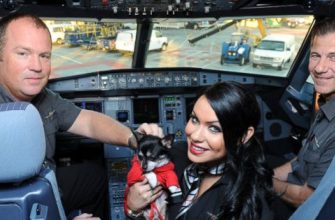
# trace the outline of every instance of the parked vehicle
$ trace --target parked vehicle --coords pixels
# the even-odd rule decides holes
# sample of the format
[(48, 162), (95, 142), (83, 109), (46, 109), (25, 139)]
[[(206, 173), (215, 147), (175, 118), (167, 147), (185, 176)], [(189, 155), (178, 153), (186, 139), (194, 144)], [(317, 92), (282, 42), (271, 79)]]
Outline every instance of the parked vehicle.
[(89, 36), (91, 37), (84, 38), (79, 41), (80, 42), (80, 46), (85, 49), (89, 50), (94, 49), (96, 49), (97, 45), (97, 39), (98, 37), (94, 35)]
[(192, 29), (196, 29), (209, 28), (214, 27), (215, 23), (215, 21), (201, 21), (197, 22), (196, 21), (192, 22), (186, 22), (185, 24), (185, 28)]
[(74, 28), (68, 25), (60, 24), (48, 24), (47, 26), (50, 32), (53, 45), (54, 44), (62, 44), (64, 43), (65, 33), (68, 30), (70, 30)]
[(116, 40), (116, 36), (108, 36), (106, 37), (99, 37), (96, 42), (96, 45), (97, 49), (109, 52), (111, 51), (115, 51), (116, 50), (116, 46), (115, 44)]
[[(134, 49), (136, 37), (136, 30), (128, 30), (124, 31), (118, 32), (115, 43), (116, 50), (120, 51), (121, 52), (134, 52)], [(157, 30), (153, 30), (150, 41), (149, 50), (149, 51), (154, 50), (159, 50), (163, 51), (167, 49), (168, 44), (168, 40), (167, 37), (162, 36), (161, 32)]]
[(64, 40), (64, 44), (68, 46), (82, 46), (86, 48), (87, 49), (91, 49), (95, 47), (96, 47), (96, 37), (100, 35), (100, 32), (88, 31), (68, 31), (70, 32), (65, 32)]
[(295, 18), (290, 18), (286, 19), (286, 25), (291, 28), (295, 28), (301, 26), (303, 26), (305, 23), (305, 19), (301, 17), (297, 17)]
[(295, 37), (292, 35), (275, 34), (277, 35), (269, 35), (264, 38), (256, 48), (254, 52), (253, 59), (253, 68), (259, 65), (264, 66), (269, 66), (277, 68), (278, 70), (282, 70), (285, 64), (290, 61), (292, 56), (295, 49)]
[(244, 65), (249, 62), (251, 47), (248, 42), (248, 40), (245, 34), (237, 32), (233, 33), (232, 33), (230, 42), (223, 42), (222, 47), (221, 58), (220, 62), (222, 65), (227, 62), (231, 62), (238, 63), (241, 65)]

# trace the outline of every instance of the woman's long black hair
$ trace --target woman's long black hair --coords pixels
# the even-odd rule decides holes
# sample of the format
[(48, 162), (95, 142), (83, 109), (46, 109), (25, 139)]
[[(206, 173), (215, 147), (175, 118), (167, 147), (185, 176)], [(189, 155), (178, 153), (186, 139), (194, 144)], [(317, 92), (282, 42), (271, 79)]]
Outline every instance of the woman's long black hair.
[(206, 89), (203, 94), (207, 99), (217, 116), (223, 131), (226, 151), (227, 153), (224, 159), (226, 163), (224, 174), (228, 181), (228, 186), (222, 190), (222, 202), (221, 206), (222, 214), (219, 219), (238, 219), (249, 220), (260, 219), (262, 210), (262, 204), (261, 197), (271, 198), (272, 186), (272, 172), (266, 165), (263, 149), (254, 134), (247, 142), (243, 143), (247, 131), (250, 126), (254, 128), (256, 133), (257, 126), (260, 120), (260, 112), (258, 103), (256, 97), (253, 92), (244, 87), (240, 84), (235, 82), (220, 82)]

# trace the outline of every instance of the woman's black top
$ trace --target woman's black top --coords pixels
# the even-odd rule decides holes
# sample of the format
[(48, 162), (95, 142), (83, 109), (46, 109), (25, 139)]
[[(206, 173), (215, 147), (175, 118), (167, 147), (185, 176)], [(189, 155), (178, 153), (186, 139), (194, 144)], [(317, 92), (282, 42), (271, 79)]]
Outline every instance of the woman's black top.
[[(186, 213), (181, 219), (184, 220), (192, 220), (196, 219), (203, 220), (220, 220), (216, 217), (221, 211), (219, 207), (223, 198), (221, 190), (228, 185), (225, 175), (217, 182), (204, 193), (198, 199), (190, 208)], [(190, 164), (190, 162), (187, 157), (187, 147), (185, 143), (181, 143), (174, 146), (171, 150), (171, 154), (172, 160), (175, 164), (176, 168), (176, 172), (179, 178), (180, 184), (182, 187), (183, 176), (183, 172), (186, 166)], [(270, 204), (266, 201), (265, 196), (261, 196), (262, 204), (262, 212), (260, 220), (269, 220), (273, 219), (273, 214), (270, 208)], [(169, 220), (174, 220), (179, 210), (182, 202), (177, 204), (170, 204), (168, 210)]]

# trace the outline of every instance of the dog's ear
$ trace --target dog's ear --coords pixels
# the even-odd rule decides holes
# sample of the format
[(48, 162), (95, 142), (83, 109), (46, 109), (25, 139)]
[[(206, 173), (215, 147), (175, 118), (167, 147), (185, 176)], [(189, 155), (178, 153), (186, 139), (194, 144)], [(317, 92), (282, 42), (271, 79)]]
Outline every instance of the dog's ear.
[(173, 134), (169, 134), (167, 135), (163, 138), (161, 140), (162, 145), (166, 147), (168, 149), (170, 149), (171, 148), (174, 141), (174, 139), (175, 135)]

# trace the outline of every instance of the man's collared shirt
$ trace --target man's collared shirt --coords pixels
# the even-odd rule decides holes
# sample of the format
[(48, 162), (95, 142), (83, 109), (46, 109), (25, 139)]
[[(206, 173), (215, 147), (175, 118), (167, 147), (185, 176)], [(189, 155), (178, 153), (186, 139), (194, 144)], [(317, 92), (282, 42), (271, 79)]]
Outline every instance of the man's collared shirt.
[(317, 114), (311, 127), (310, 128), (306, 137), (302, 142), (303, 146), (299, 152), (297, 160), (291, 163), (293, 171), (288, 176), (288, 181), (295, 184), (302, 185), (306, 183), (313, 188), (317, 187), (321, 179), (325, 173), (331, 162), (335, 154), (335, 97), (329, 101), (323, 104), (320, 108)]

